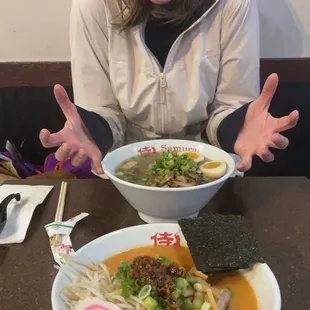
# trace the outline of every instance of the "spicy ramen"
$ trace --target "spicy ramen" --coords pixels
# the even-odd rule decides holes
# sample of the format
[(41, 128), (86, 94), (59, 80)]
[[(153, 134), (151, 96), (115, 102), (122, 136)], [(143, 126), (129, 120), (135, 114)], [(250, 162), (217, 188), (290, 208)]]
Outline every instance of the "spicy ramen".
[(65, 304), (65, 309), (72, 310), (98, 309), (113, 310), (246, 310), (258, 310), (258, 303), (254, 292), (248, 281), (238, 272), (231, 274), (226, 273), (215, 277), (209, 277), (194, 268), (194, 264), (189, 249), (184, 247), (156, 246), (148, 246), (146, 247), (136, 248), (114, 255), (103, 262), (93, 264), (80, 271), (77, 276), (72, 276), (71, 283), (63, 289), (62, 294)]

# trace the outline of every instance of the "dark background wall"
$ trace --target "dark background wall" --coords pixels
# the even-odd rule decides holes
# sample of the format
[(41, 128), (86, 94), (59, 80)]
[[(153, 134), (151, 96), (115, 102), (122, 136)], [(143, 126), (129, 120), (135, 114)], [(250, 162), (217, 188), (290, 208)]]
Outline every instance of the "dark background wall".
[[(41, 165), (45, 158), (52, 150), (46, 150), (41, 146), (38, 136), (41, 128), (47, 128), (53, 132), (61, 129), (64, 123), (64, 117), (54, 98), (52, 85), (59, 83), (65, 85), (73, 101), (70, 72), (70, 65), (66, 63), (44, 63), (40, 64), (0, 64), (0, 150), (4, 150), (5, 141), (9, 139), (14, 142), (24, 158)], [(275, 162), (268, 164), (264, 163), (256, 157), (252, 170), (247, 174), (259, 176), (300, 175), (310, 176), (310, 59), (294, 59), (290, 60), (262, 60), (261, 70), (262, 84), (270, 73), (275, 72), (279, 74), (281, 82), (271, 106), (271, 113), (275, 116), (282, 116), (297, 108), (300, 112), (300, 120), (297, 127), (286, 133), (291, 142), (289, 148), (284, 151), (275, 150), (276, 158)]]

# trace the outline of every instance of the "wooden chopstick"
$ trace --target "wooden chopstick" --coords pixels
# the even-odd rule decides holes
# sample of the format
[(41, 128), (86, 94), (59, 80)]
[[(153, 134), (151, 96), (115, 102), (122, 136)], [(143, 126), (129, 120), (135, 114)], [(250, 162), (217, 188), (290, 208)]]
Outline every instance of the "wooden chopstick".
[[(63, 218), (64, 209), (67, 190), (67, 182), (62, 182), (61, 185), (59, 197), (56, 211), (55, 218), (55, 222), (61, 222)], [(52, 237), (50, 241), (51, 241), (52, 245), (57, 246), (59, 242), (59, 235), (56, 235)]]
[(67, 188), (67, 182), (62, 182), (59, 196), (57, 208), (55, 218), (55, 222), (61, 222), (63, 218), (63, 215), (65, 203)]

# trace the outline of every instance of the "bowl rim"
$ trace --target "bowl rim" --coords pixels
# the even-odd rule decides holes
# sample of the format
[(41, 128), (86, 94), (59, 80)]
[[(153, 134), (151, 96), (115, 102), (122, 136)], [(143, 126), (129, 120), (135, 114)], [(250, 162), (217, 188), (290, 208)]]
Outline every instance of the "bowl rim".
[[(106, 155), (103, 160), (102, 165), (104, 173), (113, 181), (126, 186), (137, 189), (142, 189), (147, 191), (170, 192), (181, 192), (194, 191), (214, 186), (223, 182), (227, 180), (233, 173), (235, 169), (235, 163), (232, 157), (228, 153), (221, 149), (217, 147), (203, 142), (187, 140), (167, 139), (158, 139), (154, 140), (150, 140), (132, 143), (123, 146), (114, 150)], [(183, 142), (187, 142), (200, 144), (209, 148), (215, 149), (231, 157), (231, 162), (234, 164), (230, 166), (226, 163), (228, 167), (227, 171), (224, 176), (214, 181), (205, 184), (193, 186), (192, 187), (176, 188), (152, 187), (150, 186), (140, 185), (122, 180), (109, 171), (106, 166), (106, 162), (112, 157), (114, 152), (120, 152), (131, 147), (133, 148), (136, 146), (142, 145), (153, 142), (160, 143)]]
[[(74, 257), (79, 255), (79, 253), (84, 251), (86, 247), (93, 243), (99, 243), (102, 239), (107, 238), (111, 236), (122, 234), (130, 231), (137, 230), (139, 231), (151, 226), (165, 227), (165, 230), (169, 226), (174, 226), (172, 227), (178, 226), (180, 227), (178, 223), (156, 223), (152, 224), (146, 224), (136, 225), (119, 229), (108, 233), (103, 235), (89, 242), (76, 251), (72, 256)], [(265, 263), (260, 265), (262, 265), (265, 271), (269, 276), (271, 282), (271, 286), (275, 288), (275, 308), (272, 310), (280, 310), (282, 302), (281, 301), (281, 293), (279, 285), (277, 280), (273, 272), (269, 266)], [(56, 296), (59, 292), (56, 291), (57, 287), (56, 286), (63, 275), (61, 271), (58, 271), (56, 276), (54, 279), (51, 292), (51, 299), (52, 309), (55, 309), (55, 303), (57, 298)], [(67, 265), (63, 267), (68, 267)]]

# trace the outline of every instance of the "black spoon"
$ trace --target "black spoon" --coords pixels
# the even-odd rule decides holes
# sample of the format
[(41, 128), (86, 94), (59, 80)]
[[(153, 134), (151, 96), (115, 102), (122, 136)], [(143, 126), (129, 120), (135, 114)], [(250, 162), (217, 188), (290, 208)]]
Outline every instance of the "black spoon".
[(12, 200), (15, 199), (16, 201), (20, 201), (21, 200), (21, 196), (20, 193), (15, 193), (17, 194), (12, 194), (6, 197), (0, 204), (0, 234), (1, 234), (6, 224), (7, 220), (7, 207)]

